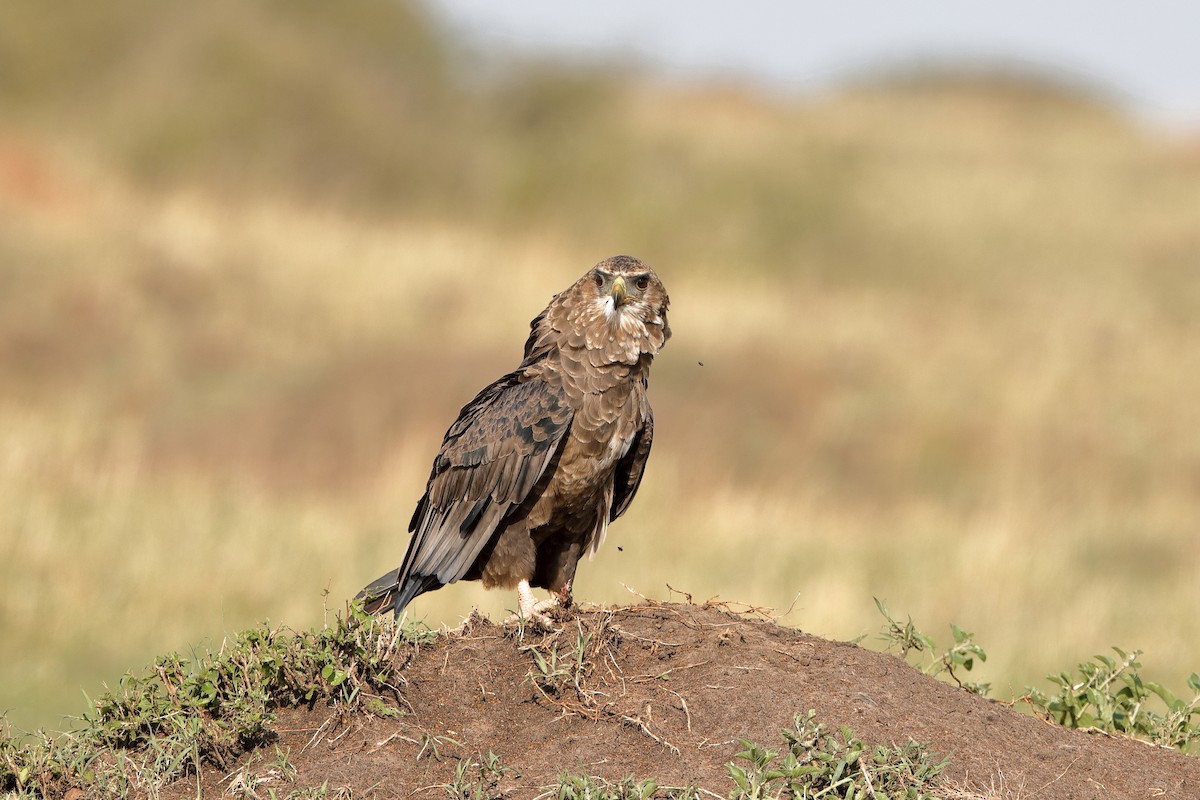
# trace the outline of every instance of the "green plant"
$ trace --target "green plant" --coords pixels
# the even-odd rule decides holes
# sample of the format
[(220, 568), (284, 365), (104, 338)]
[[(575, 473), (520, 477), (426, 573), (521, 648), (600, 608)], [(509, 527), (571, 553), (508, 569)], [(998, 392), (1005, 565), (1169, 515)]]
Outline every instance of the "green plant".
[(556, 796), (557, 800), (650, 800), (655, 797), (668, 797), (689, 800), (697, 795), (694, 789), (661, 789), (656, 781), (649, 779), (638, 781), (631, 776), (618, 783), (612, 783), (596, 777), (573, 775), (564, 773), (559, 776)]
[(595, 643), (594, 631), (585, 631), (582, 625), (577, 623), (573, 649), (568, 653), (560, 652), (557, 642), (558, 633), (555, 638), (539, 643), (526, 645), (521, 648), (532, 655), (534, 663), (527, 676), (543, 693), (555, 695), (563, 688), (570, 686), (580, 695), (586, 693), (581, 683), (590, 670), (589, 655)]
[[(285, 796), (283, 800), (353, 800), (353, 791), (346, 787), (331, 787), (326, 780), (319, 786), (312, 786), (294, 789)], [(274, 800), (275, 794), (272, 790), (268, 795)]]
[(982, 662), (987, 660), (987, 655), (982, 646), (975, 642), (973, 634), (952, 623), (950, 628), (956, 644), (938, 655), (935, 641), (918, 630), (910, 615), (902, 625), (890, 614), (885, 601), (874, 597), (875, 605), (885, 619), (885, 627), (877, 637), (888, 644), (888, 649), (897, 648), (901, 658), (907, 660), (910, 652), (927, 654), (924, 664), (913, 664), (927, 674), (936, 677), (946, 674), (959, 687), (986, 697), (991, 689), (990, 684), (965, 681), (960, 676), (961, 672), (971, 672), (977, 659)]
[(867, 746), (845, 727), (837, 735), (826, 732), (824, 724), (814, 722), (815, 712), (810, 710), (807, 715), (796, 715), (792, 729), (781, 732), (787, 749), (782, 753), (742, 739), (738, 740), (744, 749), (734, 757), (746, 764), (728, 763), (726, 767), (736, 786), (729, 796), (733, 800), (763, 800), (767, 798), (890, 798), (909, 800), (933, 800), (932, 790), (937, 777), (949, 761), (935, 759), (925, 745), (910, 741), (902, 746)]
[(493, 752), (489, 751), (486, 757), (479, 761), (469, 757), (460, 760), (456, 766), (455, 779), (445, 787), (450, 797), (456, 800), (491, 800), (504, 796), (499, 788), (499, 784), (505, 773), (510, 771)]
[[(356, 710), (393, 715), (401, 712), (385, 702), (385, 695), (398, 696), (400, 648), (428, 642), (432, 634), (420, 626), (397, 627), (387, 620), (376, 620), (356, 605), (319, 628), (301, 632), (262, 625), (235, 636), (215, 653), (163, 656), (140, 674), (127, 673), (114, 689), (91, 701), (76, 730), (54, 737), (43, 735), (21, 743), (6, 732), (0, 735), (0, 790), (48, 797), (70, 786), (92, 787), (100, 792), (126, 794), (135, 789), (152, 795), (179, 776), (194, 775), (198, 783), (205, 767), (228, 768), (238, 754), (265, 741), (276, 708), (325, 702)], [(277, 751), (276, 773), (286, 774), (287, 757)], [(255, 776), (245, 774), (242, 789), (249, 787)]]
[(570, 672), (563, 668), (563, 662), (560, 658), (557, 647), (550, 647), (545, 656), (538, 647), (530, 646), (525, 648), (533, 655), (534, 667), (527, 676), (546, 692), (557, 692), (560, 680), (570, 676)]
[[(1070, 728), (1092, 728), (1106, 732), (1136, 736), (1158, 744), (1191, 752), (1200, 740), (1200, 673), (1190, 673), (1187, 683), (1193, 697), (1179, 697), (1159, 683), (1143, 679), (1140, 673), (1139, 650), (1129, 652), (1113, 646), (1117, 658), (1101, 655), (1077, 665), (1075, 673), (1063, 672), (1046, 678), (1059, 687), (1055, 694), (1047, 694), (1031, 686), (1016, 702), (1026, 704), (1031, 710)], [(914, 665), (930, 676), (948, 675), (961, 688), (986, 696), (990, 690), (990, 684), (968, 682), (961, 679), (961, 672), (970, 672), (976, 660), (986, 661), (986, 653), (969, 632), (951, 624), (955, 645), (938, 655), (936, 643), (917, 629), (910, 616), (902, 624), (891, 615), (885, 602), (875, 598), (876, 607), (885, 619), (885, 627), (878, 636), (907, 660), (911, 653), (927, 654)]]
[(933, 640), (919, 631), (909, 615), (904, 624), (899, 623), (890, 613), (884, 600), (873, 598), (876, 607), (885, 620), (885, 628), (878, 634), (878, 638), (888, 644), (888, 649), (897, 648), (901, 657), (906, 659), (910, 651), (921, 653), (933, 650), (935, 646)]
[(1200, 674), (1192, 673), (1186, 681), (1194, 696), (1189, 700), (1178, 697), (1159, 683), (1144, 680), (1140, 673), (1139, 650), (1128, 652), (1113, 646), (1117, 658), (1097, 654), (1092, 661), (1079, 663), (1074, 674), (1065, 671), (1047, 678), (1059, 687), (1056, 693), (1049, 695), (1031, 687), (1019, 701), (1065, 726), (1073, 728), (1091, 728), (1141, 737), (1157, 744), (1188, 750), (1200, 739)]
[(441, 761), (442, 757), (440, 748), (447, 743), (461, 747), (461, 743), (449, 737), (434, 735), (426, 732), (422, 735), (421, 746), (415, 758), (418, 760), (428, 753), (429, 757), (437, 761)]

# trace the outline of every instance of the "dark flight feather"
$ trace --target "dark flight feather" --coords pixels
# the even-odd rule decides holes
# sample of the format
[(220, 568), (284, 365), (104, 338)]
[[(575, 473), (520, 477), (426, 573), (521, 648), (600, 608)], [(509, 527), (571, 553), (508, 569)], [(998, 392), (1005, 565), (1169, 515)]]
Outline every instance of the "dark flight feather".
[(609, 521), (614, 521), (628, 509), (639, 488), (649, 456), (653, 439), (653, 415), (650, 414), (642, 428), (638, 433), (628, 452), (618, 463), (614, 476), (614, 490), (612, 506)]

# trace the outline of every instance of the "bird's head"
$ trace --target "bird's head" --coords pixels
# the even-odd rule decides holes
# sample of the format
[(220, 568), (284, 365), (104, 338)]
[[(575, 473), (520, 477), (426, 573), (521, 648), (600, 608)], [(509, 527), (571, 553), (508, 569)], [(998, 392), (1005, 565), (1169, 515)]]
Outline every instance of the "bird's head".
[(653, 339), (657, 340), (653, 349), (657, 351), (670, 335), (667, 317), (669, 298), (664, 286), (654, 271), (642, 261), (629, 256), (613, 256), (594, 266), (581, 282), (594, 307), (603, 312), (603, 317), (610, 327), (618, 331), (639, 336), (650, 334)]
[(527, 362), (555, 349), (567, 348), (587, 351), (587, 362), (595, 367), (611, 364), (633, 365), (655, 356), (671, 335), (667, 321), (668, 295), (657, 275), (646, 264), (631, 256), (614, 256), (597, 264), (567, 289), (555, 296), (545, 310), (531, 322), (531, 332), (524, 349)]

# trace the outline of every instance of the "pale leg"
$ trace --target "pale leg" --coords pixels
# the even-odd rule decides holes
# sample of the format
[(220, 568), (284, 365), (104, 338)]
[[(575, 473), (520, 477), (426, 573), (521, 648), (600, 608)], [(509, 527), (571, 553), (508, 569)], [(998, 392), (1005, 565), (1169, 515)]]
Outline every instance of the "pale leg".
[(521, 618), (532, 619), (536, 613), (537, 602), (532, 592), (529, 582), (526, 580), (520, 580), (517, 588), (518, 596), (518, 613)]
[(557, 604), (557, 599), (554, 595), (547, 601), (538, 602), (535, 597), (527, 580), (521, 580), (518, 584), (518, 613), (506, 621), (511, 622), (524, 620), (547, 631), (555, 630), (553, 622), (542, 612), (547, 609)]

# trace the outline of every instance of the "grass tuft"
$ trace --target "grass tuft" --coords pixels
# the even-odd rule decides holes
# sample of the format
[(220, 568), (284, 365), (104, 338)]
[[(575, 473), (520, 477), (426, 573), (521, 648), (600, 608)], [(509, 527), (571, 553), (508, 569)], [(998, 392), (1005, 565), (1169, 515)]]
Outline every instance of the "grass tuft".
[(511, 769), (503, 764), (496, 754), (490, 751), (478, 760), (471, 757), (459, 760), (452, 783), (443, 785), (449, 796), (455, 800), (491, 800), (505, 796), (499, 786), (501, 780)]
[[(400, 626), (370, 616), (355, 605), (318, 628), (298, 632), (264, 624), (236, 635), (216, 652), (186, 657), (177, 653), (159, 658), (141, 674), (127, 673), (115, 688), (93, 701), (77, 729), (53, 738), (44, 734), (22, 741), (9, 730), (0, 731), (0, 791), (44, 797), (56, 796), (72, 787), (127, 794), (131, 789), (154, 795), (169, 782), (190, 774), (199, 779), (205, 767), (228, 769), (239, 754), (270, 742), (275, 709), (324, 703), (348, 710), (393, 717), (404, 712), (388, 700), (400, 699), (402, 651), (430, 642), (435, 633), (421, 626)], [(287, 756), (277, 753), (276, 777), (286, 771)], [(248, 788), (257, 779), (247, 773), (241, 783)]]

